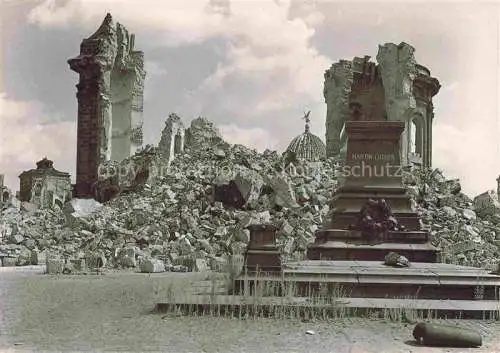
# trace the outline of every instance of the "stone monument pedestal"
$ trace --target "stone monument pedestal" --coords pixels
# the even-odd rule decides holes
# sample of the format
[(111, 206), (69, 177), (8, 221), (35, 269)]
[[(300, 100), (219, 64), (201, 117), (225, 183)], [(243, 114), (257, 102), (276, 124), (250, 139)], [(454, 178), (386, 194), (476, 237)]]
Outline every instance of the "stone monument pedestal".
[[(246, 271), (234, 280), (234, 287), (238, 294), (252, 293), (258, 286), (278, 288), (275, 295), (280, 296), (286, 293), (300, 297), (324, 296), (345, 297), (355, 301), (361, 298), (370, 298), (370, 305), (386, 308), (394, 304), (393, 300), (401, 300), (400, 306), (410, 301), (396, 298), (410, 297), (429, 307), (435, 307), (446, 312), (446, 301), (466, 311), (472, 308), (488, 309), (498, 297), (497, 293), (500, 286), (500, 276), (478, 268), (439, 263), (440, 250), (432, 245), (429, 233), (420, 226), (419, 216), (411, 207), (410, 198), (405, 192), (400, 171), (399, 138), (404, 128), (404, 122), (348, 122), (346, 126), (348, 135), (347, 154), (342, 185), (333, 197), (330, 219), (323, 229), (316, 232), (315, 242), (308, 247), (308, 260), (281, 264), (275, 242), (275, 227), (263, 225), (251, 226), (251, 240), (245, 257)], [(409, 267), (399, 268), (387, 265), (384, 260), (391, 251), (409, 259)]]
[[(400, 161), (400, 138), (405, 126), (403, 122), (369, 121), (352, 121), (346, 123), (346, 131), (348, 136), (346, 162), (341, 172), (341, 186), (333, 197), (331, 204), (330, 221), (325, 228), (316, 232), (315, 242), (308, 247), (307, 257), (311, 260), (346, 260), (383, 261), (385, 256), (392, 251), (404, 256), (412, 262), (439, 262), (439, 250), (430, 243), (429, 232), (422, 230), (418, 214), (411, 207), (411, 201), (402, 182), (402, 169)], [(388, 229), (369, 241), (364, 238), (361, 231), (356, 229), (359, 225), (362, 210), (370, 200), (386, 200), (390, 214), (397, 222), (397, 229)], [(379, 221), (384, 222), (383, 216)]]
[(257, 224), (248, 226), (250, 233), (250, 240), (244, 258), (244, 271), (247, 273), (268, 272), (277, 273), (281, 272), (281, 258), (280, 253), (276, 245), (276, 228), (274, 225), (266, 224)]

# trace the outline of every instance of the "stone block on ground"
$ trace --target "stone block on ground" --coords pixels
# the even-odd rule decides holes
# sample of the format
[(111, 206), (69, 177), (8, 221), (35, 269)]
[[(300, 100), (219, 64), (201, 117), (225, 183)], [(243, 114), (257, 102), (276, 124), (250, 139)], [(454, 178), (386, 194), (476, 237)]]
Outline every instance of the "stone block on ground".
[(219, 272), (226, 272), (227, 268), (227, 259), (223, 257), (214, 257), (210, 259), (210, 267), (212, 271)]
[(63, 210), (66, 216), (77, 218), (83, 218), (87, 217), (93, 213), (96, 212), (104, 206), (97, 201), (91, 198), (87, 199), (81, 199), (75, 198), (65, 204)]
[(64, 259), (58, 257), (52, 256), (46, 258), (46, 273), (49, 274), (59, 274), (63, 273), (65, 263)]
[(182, 266), (186, 268), (188, 272), (192, 271), (195, 267), (195, 259), (193, 256), (189, 255), (182, 255), (171, 259), (171, 262), (174, 267), (177, 266)]
[(144, 273), (159, 273), (164, 272), (166, 271), (164, 262), (162, 260), (151, 258), (147, 259), (145, 259), (141, 261), (140, 268), (141, 272)]
[(127, 255), (125, 255), (121, 257), (119, 262), (120, 266), (124, 267), (125, 268), (133, 268), (137, 266), (137, 262), (135, 258), (136, 257), (131, 257)]
[(2, 266), (5, 267), (12, 267), (16, 266), (17, 258), (15, 257), (7, 256), (2, 258)]
[(102, 268), (106, 266), (107, 262), (106, 257), (102, 254), (98, 252), (93, 252), (91, 253), (87, 253), (85, 257), (87, 267), (92, 270)]
[(23, 242), (24, 241), (24, 237), (20, 234), (13, 234), (8, 238), (8, 242), (11, 244), (19, 244)]
[(174, 265), (171, 267), (171, 271), (174, 272), (189, 272), (189, 268), (183, 265)]
[(195, 271), (198, 272), (206, 272), (209, 270), (208, 265), (205, 259), (196, 259), (195, 262)]
[(71, 269), (74, 271), (86, 271), (87, 267), (86, 264), (85, 259), (81, 258), (82, 259), (72, 259), (71, 258), (70, 263), (72, 267)]
[(33, 213), (38, 210), (39, 207), (36, 204), (28, 202), (21, 202), (21, 210), (22, 210), (29, 213)]
[(71, 262), (69, 262), (64, 264), (62, 272), (64, 274), (71, 274), (75, 273), (76, 269), (74, 266), (75, 265)]
[(17, 258), (16, 265), (19, 266), (26, 266), (31, 264), (31, 252), (30, 250), (26, 248), (22, 248)]
[(31, 265), (40, 265), (46, 263), (46, 251), (42, 251), (34, 250), (31, 253)]

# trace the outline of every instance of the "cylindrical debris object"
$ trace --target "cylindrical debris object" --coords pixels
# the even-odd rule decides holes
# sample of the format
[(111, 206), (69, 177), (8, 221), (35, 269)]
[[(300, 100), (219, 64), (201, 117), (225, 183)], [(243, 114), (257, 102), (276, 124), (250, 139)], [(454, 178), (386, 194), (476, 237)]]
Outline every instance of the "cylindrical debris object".
[(478, 347), (482, 345), (482, 338), (480, 333), (471, 329), (448, 325), (425, 323), (418, 323), (413, 330), (413, 337), (420, 343), (429, 346), (463, 347)]

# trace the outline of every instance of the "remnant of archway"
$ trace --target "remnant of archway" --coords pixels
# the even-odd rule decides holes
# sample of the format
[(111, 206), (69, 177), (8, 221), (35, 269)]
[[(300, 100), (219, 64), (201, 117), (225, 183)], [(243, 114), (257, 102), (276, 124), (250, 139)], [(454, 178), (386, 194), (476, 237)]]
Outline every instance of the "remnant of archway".
[(114, 23), (109, 12), (101, 25), (95, 33), (81, 42), (80, 49), (80, 55), (68, 61), (70, 68), (79, 74), (79, 82), (77, 86), (78, 111), (76, 193), (80, 197), (91, 197), (90, 185), (98, 179), (98, 166), (105, 161), (111, 160), (120, 161), (130, 156), (142, 145), (143, 101), (143, 95), (145, 75), (143, 52), (134, 48), (134, 35), (129, 33), (126, 28), (119, 23)]
[(158, 147), (162, 155), (167, 157), (167, 161), (169, 162), (173, 160), (175, 156), (183, 152), (184, 151), (185, 137), (185, 128), (180, 117), (173, 113), (170, 114), (165, 123), (165, 127), (162, 133)]
[(434, 116), (432, 98), (439, 90), (440, 86), (439, 81), (431, 76), (429, 70), (423, 66), (416, 63), (414, 56), (414, 48), (403, 42), (398, 45), (389, 43), (379, 46), (377, 57), (378, 64), (370, 61), (370, 56), (356, 57), (351, 61), (343, 60), (333, 64), (325, 73), (324, 94), (327, 107), (326, 130), (326, 140), (327, 156), (333, 157), (341, 154), (346, 143), (343, 127), (347, 120), (395, 121), (404, 121), (406, 127), (401, 139), (401, 163), (406, 164), (414, 163), (431, 166), (432, 159), (432, 121)]

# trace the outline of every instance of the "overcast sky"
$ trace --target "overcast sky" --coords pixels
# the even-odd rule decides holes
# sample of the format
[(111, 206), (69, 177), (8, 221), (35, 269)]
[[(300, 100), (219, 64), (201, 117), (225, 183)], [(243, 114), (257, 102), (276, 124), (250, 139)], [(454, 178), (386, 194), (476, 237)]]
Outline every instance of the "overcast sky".
[(430, 69), (433, 76), (440, 80), (442, 87), (435, 99), (433, 166), (443, 169), (447, 177), (460, 177), (465, 192), (472, 196), (496, 187), (495, 179), (500, 173), (500, 123), (499, 119), (500, 67), (500, 3), (410, 2), (356, 2), (265, 0), (188, 0), (75, 0), (67, 1), (45, 0), (2, 0), (1, 16), (2, 70), (0, 93), (0, 172), (5, 174), (6, 184), (15, 190), (19, 189), (19, 173), (35, 166), (35, 162), (45, 156), (53, 160), (57, 169), (70, 172), (74, 178), (76, 158), (77, 74), (69, 70), (66, 60), (78, 55), (80, 42), (97, 29), (107, 12), (136, 35), (135, 47), (145, 52), (147, 76), (145, 86), (145, 142), (157, 144), (166, 118), (171, 111), (179, 114), (186, 124), (202, 114), (218, 125), (225, 138), (232, 143), (240, 143), (262, 150), (266, 148), (283, 150), (292, 138), (303, 131), (303, 111), (311, 110), (312, 131), (324, 140), (326, 107), (322, 93), (324, 72), (335, 61), (369, 54), (375, 60), (379, 44), (407, 42), (416, 48), (416, 60)]

